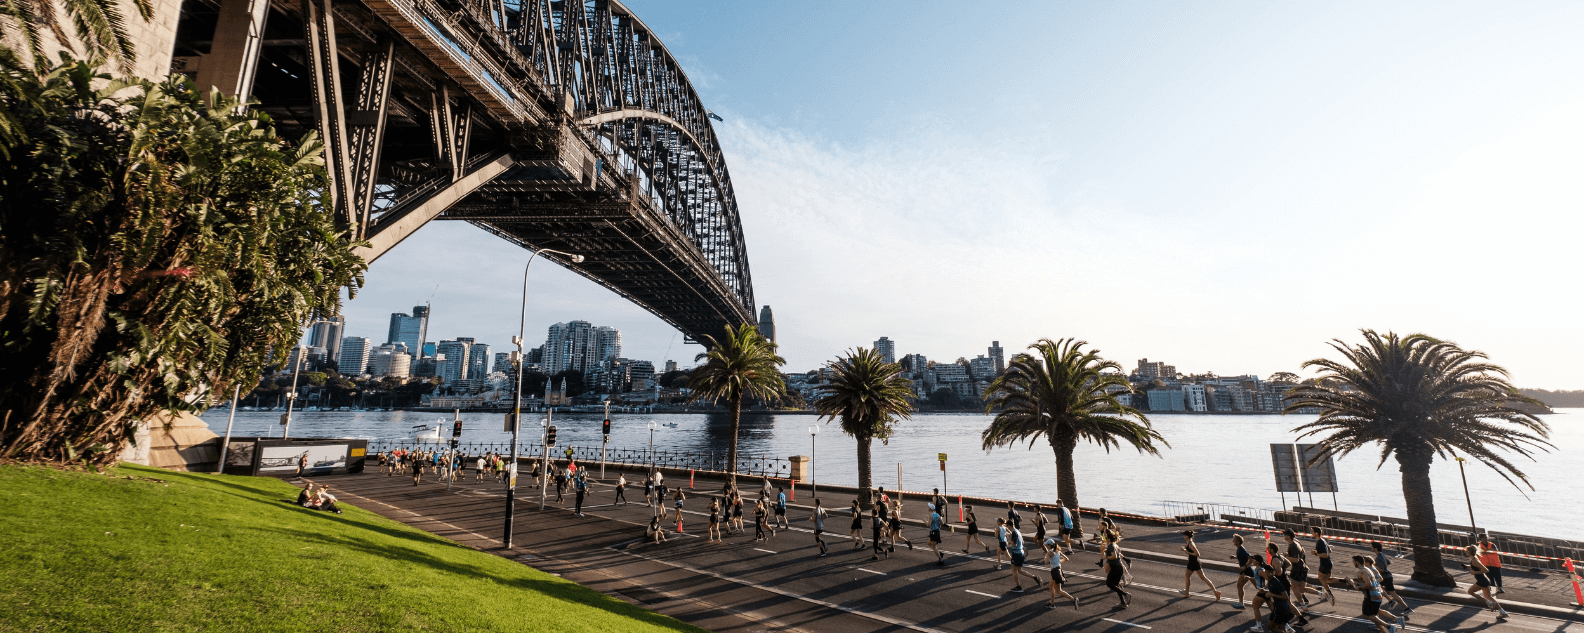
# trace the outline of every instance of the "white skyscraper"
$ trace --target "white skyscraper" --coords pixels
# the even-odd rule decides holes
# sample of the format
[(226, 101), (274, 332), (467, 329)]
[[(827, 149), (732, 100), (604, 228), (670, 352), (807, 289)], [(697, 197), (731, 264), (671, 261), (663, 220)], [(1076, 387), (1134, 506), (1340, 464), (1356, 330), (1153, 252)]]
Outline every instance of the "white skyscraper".
[(875, 350), (880, 354), (886, 363), (895, 363), (895, 354), (894, 341), (891, 341), (888, 337), (882, 336), (879, 340), (875, 341), (873, 345)]
[(339, 341), (341, 353), (337, 361), (337, 371), (344, 376), (358, 376), (364, 374), (368, 365), (369, 357), (371, 350), (370, 339), (363, 337), (344, 337)]
[(436, 369), (436, 375), (441, 377), (448, 383), (468, 378), (468, 362), (471, 343), (471, 339), (459, 340), (443, 340), (438, 342), (436, 349), (437, 356), (444, 356), (446, 360), (437, 362)]
[(481, 343), (475, 343), (470, 347), (468, 377), (473, 378), (487, 378), (492, 370), (492, 360), (490, 345)]
[(619, 330), (604, 326), (592, 326), (588, 321), (572, 321), (565, 323), (558, 323), (549, 327), (541, 361), (544, 373), (550, 375), (569, 370), (578, 371), (586, 376), (602, 365), (619, 358), (621, 353), (621, 336)]
[(310, 330), (308, 346), (325, 348), (325, 362), (334, 363), (338, 362), (341, 341), (345, 323), (344, 315), (314, 322)]
[(404, 344), (384, 344), (375, 349), (370, 358), (371, 373), (376, 376), (386, 376), (404, 378), (410, 376), (412, 356), (406, 353)]

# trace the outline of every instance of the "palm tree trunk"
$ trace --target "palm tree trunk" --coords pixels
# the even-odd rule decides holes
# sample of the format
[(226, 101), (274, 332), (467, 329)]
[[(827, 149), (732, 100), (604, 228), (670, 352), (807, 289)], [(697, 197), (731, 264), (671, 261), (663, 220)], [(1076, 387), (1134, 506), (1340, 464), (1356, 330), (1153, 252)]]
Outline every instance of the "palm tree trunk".
[(1077, 435), (1070, 428), (1062, 427), (1055, 432), (1049, 435), (1051, 444), (1055, 455), (1058, 480), (1058, 495), (1063, 505), (1074, 511), (1075, 516), (1079, 505), (1073, 457), (1078, 440)]
[(738, 438), (741, 414), (742, 395), (738, 394), (731, 399), (730, 428), (729, 432), (730, 438), (726, 465), (727, 469), (729, 482), (734, 486), (737, 462), (738, 446)]
[(1412, 578), (1427, 585), (1445, 587), (1456, 587), (1455, 583), (1443, 565), (1429, 473), (1433, 454), (1430, 447), (1422, 445), (1407, 448), (1399, 447), (1395, 454), (1402, 474), (1402, 487), (1409, 523), (1410, 539), (1414, 554), (1414, 567)]
[(861, 509), (868, 510), (872, 507), (871, 493), (872, 481), (871, 458), (871, 446), (872, 438), (866, 435), (857, 438), (858, 478), (859, 491), (858, 495)]

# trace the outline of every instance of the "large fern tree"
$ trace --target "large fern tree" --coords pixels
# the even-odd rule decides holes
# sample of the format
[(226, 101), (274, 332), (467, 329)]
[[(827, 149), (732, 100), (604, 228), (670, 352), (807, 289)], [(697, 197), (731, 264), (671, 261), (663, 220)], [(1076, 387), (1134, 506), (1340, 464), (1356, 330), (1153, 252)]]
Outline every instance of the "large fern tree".
[(1427, 584), (1448, 587), (1455, 585), (1442, 563), (1430, 474), (1431, 462), (1463, 454), (1488, 466), (1513, 484), (1529, 484), (1525, 474), (1498, 451), (1508, 451), (1530, 458), (1530, 449), (1548, 449), (1548, 427), (1524, 407), (1540, 404), (1519, 394), (1503, 368), (1488, 362), (1486, 354), (1422, 334), (1402, 336), (1365, 329), (1363, 344), (1351, 345), (1336, 339), (1330, 344), (1343, 360), (1317, 359), (1306, 362), (1303, 367), (1320, 369), (1319, 379), (1302, 384), (1289, 391), (1287, 413), (1318, 408), (1319, 419), (1293, 429), (1304, 437), (1321, 435), (1317, 460), (1343, 456), (1364, 447), (1380, 446), (1380, 465), (1393, 458), (1398, 463), (1414, 553), (1414, 579)]
[(1054, 452), (1058, 493), (1064, 505), (1077, 510), (1079, 499), (1074, 464), (1074, 451), (1081, 440), (1101, 446), (1108, 452), (1125, 444), (1144, 454), (1159, 456), (1159, 446), (1170, 447), (1142, 412), (1121, 403), (1116, 395), (1132, 391), (1117, 362), (1102, 359), (1097, 350), (1084, 351), (1085, 341), (1041, 339), (1028, 348), (1032, 353), (1019, 354), (1010, 361), (1007, 370), (989, 385), (985, 394), (987, 411), (996, 415), (981, 435), (983, 448), (1003, 447), (1026, 441), (1030, 444), (1043, 437)]
[(342, 288), (361, 286), (362, 263), (321, 205), (325, 178), (317, 140), (290, 145), (277, 136), (265, 115), (244, 111), (236, 101), (201, 94), (183, 80), (125, 83), (97, 73), (98, 62), (66, 62), (40, 75), (12, 63), (0, 70), (0, 359), (0, 459), (110, 463), (133, 436), (138, 423), (160, 412), (201, 410), (205, 394), (229, 394), (234, 384), (250, 389), (272, 352), (279, 358), (294, 343), (309, 316), (337, 312)]
[(776, 344), (765, 338), (753, 324), (734, 326), (727, 324), (722, 338), (718, 340), (708, 335), (702, 337), (706, 350), (694, 359), (703, 363), (690, 374), (688, 382), (692, 400), (725, 401), (730, 409), (729, 443), (726, 468), (734, 482), (737, 468), (738, 443), (743, 401), (750, 398), (773, 403), (785, 394), (786, 384), (779, 367), (786, 362), (776, 352)]
[(901, 367), (895, 363), (887, 363), (876, 349), (858, 348), (829, 364), (833, 374), (829, 383), (820, 386), (820, 395), (813, 405), (821, 418), (828, 421), (839, 420), (843, 431), (856, 439), (860, 495), (860, 503), (865, 510), (871, 507), (872, 467), (872, 440), (887, 441), (899, 421), (909, 419), (913, 411), (911, 381), (903, 377)]

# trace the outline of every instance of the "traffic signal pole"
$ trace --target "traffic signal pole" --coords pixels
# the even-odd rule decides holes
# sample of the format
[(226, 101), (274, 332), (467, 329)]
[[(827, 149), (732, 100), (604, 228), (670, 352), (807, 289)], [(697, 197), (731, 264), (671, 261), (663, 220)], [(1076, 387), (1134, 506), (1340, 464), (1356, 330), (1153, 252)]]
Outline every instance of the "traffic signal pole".
[(608, 398), (605, 402), (605, 412), (603, 424), (603, 438), (600, 457), (601, 467), (600, 479), (604, 481), (606, 473), (605, 467), (606, 457), (606, 450), (609, 441), (611, 425), (610, 414), (610, 402)]

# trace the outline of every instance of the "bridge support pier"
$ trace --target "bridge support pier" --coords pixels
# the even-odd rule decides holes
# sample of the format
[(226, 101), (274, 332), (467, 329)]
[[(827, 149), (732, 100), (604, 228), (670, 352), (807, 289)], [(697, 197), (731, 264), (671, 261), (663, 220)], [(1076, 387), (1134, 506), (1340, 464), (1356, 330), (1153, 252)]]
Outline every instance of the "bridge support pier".
[(213, 86), (226, 95), (245, 99), (250, 96), (261, 55), (264, 31), (269, 10), (269, 0), (221, 0), (210, 54), (204, 57), (197, 74), (197, 86), (206, 94)]

